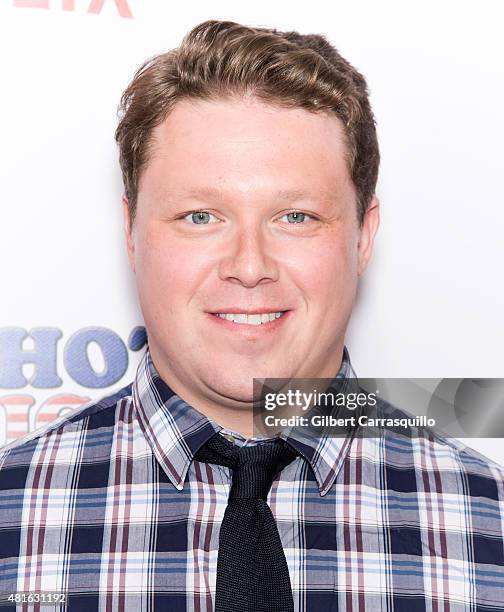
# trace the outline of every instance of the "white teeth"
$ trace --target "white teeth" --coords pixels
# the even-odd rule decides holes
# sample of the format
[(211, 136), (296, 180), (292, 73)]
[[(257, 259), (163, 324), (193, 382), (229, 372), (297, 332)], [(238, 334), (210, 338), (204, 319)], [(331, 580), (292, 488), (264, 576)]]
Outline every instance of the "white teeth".
[(249, 324), (256, 325), (260, 325), (261, 323), (261, 315), (259, 314), (255, 314), (251, 315), (247, 315), (247, 321), (245, 321)]
[(259, 325), (267, 323), (272, 321), (282, 316), (282, 312), (273, 313), (253, 314), (248, 315), (244, 313), (236, 313), (216, 314), (216, 316), (235, 323), (240, 324)]

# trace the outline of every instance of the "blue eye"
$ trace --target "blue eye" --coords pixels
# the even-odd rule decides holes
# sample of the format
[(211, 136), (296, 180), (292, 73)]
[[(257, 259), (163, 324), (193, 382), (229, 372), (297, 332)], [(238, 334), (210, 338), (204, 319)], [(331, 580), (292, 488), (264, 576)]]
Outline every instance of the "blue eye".
[(287, 213), (282, 217), (289, 217), (293, 219), (293, 223), (288, 222), (290, 223), (288, 224), (298, 224), (303, 222), (305, 218), (306, 217), (311, 218), (311, 216), (306, 214), (307, 213), (299, 212), (289, 212), (291, 213)]
[(194, 224), (209, 224), (209, 217), (212, 214), (206, 211), (195, 211), (187, 214), (184, 218), (185, 219), (190, 216)]

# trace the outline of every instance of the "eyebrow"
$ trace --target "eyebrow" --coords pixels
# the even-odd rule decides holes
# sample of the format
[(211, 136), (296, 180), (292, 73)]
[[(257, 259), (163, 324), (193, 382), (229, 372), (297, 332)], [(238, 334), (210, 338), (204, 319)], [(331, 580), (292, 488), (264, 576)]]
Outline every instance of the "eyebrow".
[[(274, 198), (287, 203), (305, 199), (312, 200), (320, 200), (334, 202), (336, 198), (336, 192), (325, 191), (321, 194), (314, 194), (302, 189), (281, 189), (274, 194)], [(181, 199), (201, 199), (212, 200), (220, 203), (226, 199), (226, 192), (220, 189), (213, 187), (207, 187), (186, 192), (172, 193), (171, 195)]]

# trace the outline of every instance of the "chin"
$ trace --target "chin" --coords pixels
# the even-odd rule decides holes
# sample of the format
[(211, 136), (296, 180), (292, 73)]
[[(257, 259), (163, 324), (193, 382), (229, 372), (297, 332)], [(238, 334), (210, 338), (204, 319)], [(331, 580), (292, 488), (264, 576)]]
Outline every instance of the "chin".
[(252, 377), (242, 375), (232, 378), (229, 375), (224, 377), (219, 377), (218, 374), (210, 377), (208, 376), (209, 372), (205, 372), (205, 376), (208, 385), (216, 393), (221, 396), (240, 402), (245, 402), (249, 403), (253, 401), (253, 381)]

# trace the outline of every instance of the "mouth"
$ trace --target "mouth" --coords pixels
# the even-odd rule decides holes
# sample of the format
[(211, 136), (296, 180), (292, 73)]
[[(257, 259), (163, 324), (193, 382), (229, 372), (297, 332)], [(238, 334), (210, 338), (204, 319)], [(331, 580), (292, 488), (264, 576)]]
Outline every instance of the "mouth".
[(289, 317), (293, 310), (280, 310), (282, 311), (260, 312), (229, 312), (219, 313), (215, 312), (207, 313), (214, 322), (218, 324), (221, 328), (248, 334), (270, 331), (274, 331), (280, 328)]
[(274, 321), (284, 316), (289, 311), (285, 310), (284, 311), (268, 312), (244, 313), (246, 312), (230, 313), (209, 313), (214, 316), (240, 325), (264, 325)]

